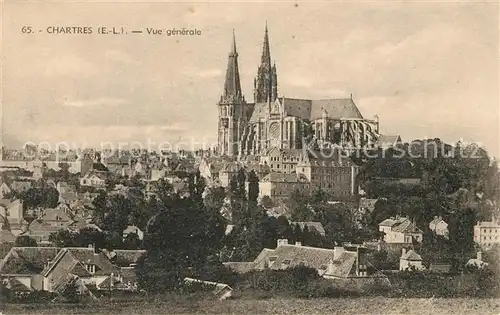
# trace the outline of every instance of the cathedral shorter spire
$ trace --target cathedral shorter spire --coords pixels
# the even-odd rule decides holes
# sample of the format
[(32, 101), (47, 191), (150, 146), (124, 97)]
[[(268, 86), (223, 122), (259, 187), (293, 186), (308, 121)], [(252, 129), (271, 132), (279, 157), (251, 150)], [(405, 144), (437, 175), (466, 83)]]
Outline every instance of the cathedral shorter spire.
[(263, 46), (261, 59), (261, 63), (259, 66), (256, 79), (254, 81), (254, 101), (257, 103), (270, 101), (273, 102), (277, 97), (277, 79), (276, 66), (275, 64), (271, 65), (271, 60), (269, 40), (267, 21), (266, 22)]

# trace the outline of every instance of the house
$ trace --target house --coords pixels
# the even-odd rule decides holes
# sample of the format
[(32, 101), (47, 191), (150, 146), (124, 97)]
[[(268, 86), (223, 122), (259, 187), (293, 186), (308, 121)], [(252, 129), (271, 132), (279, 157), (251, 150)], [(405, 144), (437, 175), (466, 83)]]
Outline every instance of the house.
[(8, 223), (9, 230), (15, 235), (19, 235), (23, 233), (27, 230), (28, 226), (28, 222), (24, 218), (22, 201), (18, 199), (11, 201), (8, 199), (2, 199), (0, 202), (0, 217), (4, 217), (2, 221), (0, 221), (0, 226), (2, 226), (6, 223)]
[(31, 188), (32, 186), (32, 181), (28, 181), (14, 180), (11, 184), (10, 186), (11, 190), (18, 193), (23, 192)]
[[(7, 230), (0, 230), (0, 244), (9, 243), (15, 243), (16, 237), (11, 231)], [(1, 215), (0, 217), (0, 221), (2, 219)]]
[(400, 265), (399, 270), (403, 271), (404, 270), (410, 270), (414, 269), (416, 270), (420, 270), (424, 269), (421, 256), (418, 254), (413, 250), (408, 250), (407, 252), (406, 248), (402, 248), (402, 255), (400, 259)]
[(222, 187), (228, 187), (233, 176), (236, 176), (241, 167), (237, 162), (225, 162), (222, 166), (219, 172), (218, 177), (219, 180)]
[(10, 187), (4, 182), (0, 185), (0, 199), (3, 199), (7, 197), (12, 191)]
[(484, 268), (488, 266), (488, 263), (483, 261), (482, 258), (482, 252), (478, 250), (476, 258), (473, 258), (469, 259), (466, 265), (467, 266), (473, 266), (480, 269)]
[(143, 240), (144, 236), (144, 232), (142, 230), (135, 226), (127, 226), (123, 232), (123, 238), (125, 239), (129, 234), (133, 233), (137, 235), (139, 239), (139, 240)]
[(43, 209), (37, 219), (40, 221), (50, 225), (54, 227), (62, 228), (66, 228), (70, 226), (74, 221), (72, 218), (73, 215), (68, 207), (64, 205), (59, 205), (58, 207), (54, 208)]
[(80, 179), (80, 185), (84, 187), (104, 188), (106, 183), (105, 184), (105, 179), (101, 176), (94, 173), (89, 173), (91, 174), (87, 174), (81, 178)]
[(446, 273), (450, 273), (452, 269), (452, 267), (450, 263), (440, 262), (432, 262), (429, 267), (429, 270), (433, 272)]
[(233, 289), (228, 285), (227, 284), (219, 283), (208, 281), (204, 281), (187, 277), (183, 279), (187, 285), (199, 284), (200, 285), (213, 288), (213, 293), (219, 300), (223, 300), (228, 298), (232, 296)]
[(500, 244), (500, 225), (498, 221), (493, 217), (491, 221), (479, 221), (474, 227), (474, 241), (483, 247), (487, 248), (495, 244)]
[(433, 220), (429, 223), (429, 229), (435, 233), (437, 235), (444, 236), (442, 237), (448, 238), (448, 224), (443, 220), (441, 216), (435, 216)]
[(52, 261), (59, 251), (59, 248), (53, 247), (12, 247), (10, 250), (0, 263), (0, 277), (3, 279), (9, 279), (9, 281), (13, 281), (21, 283), (27, 290), (43, 290), (43, 278), (41, 274), (48, 262)]
[(328, 279), (345, 279), (375, 277), (381, 277), (380, 274), (371, 273), (368, 269), (369, 262), (367, 260), (367, 248), (360, 245), (353, 245), (349, 244), (331, 249), (302, 246), (300, 242), (293, 244), (289, 244), (287, 239), (279, 239), (276, 249), (264, 248), (253, 262), (227, 262), (223, 264), (236, 272), (247, 272), (253, 270), (262, 270), (266, 269), (279, 270), (301, 266), (305, 266), (316, 269), (319, 275)]
[(315, 231), (319, 233), (320, 235), (325, 236), (326, 233), (323, 226), (322, 226), (321, 222), (290, 222), (291, 227), (292, 226), (294, 225), (298, 225), (302, 231), (306, 227), (307, 227), (309, 231)]
[(295, 173), (270, 173), (265, 176), (259, 181), (259, 197), (262, 198), (266, 196), (270, 197), (273, 202), (278, 203), (289, 198), (293, 192), (297, 190), (303, 193), (309, 194), (310, 188), (310, 184), (304, 175), (299, 175)]
[(401, 136), (397, 135), (379, 135), (379, 136), (375, 144), (375, 147), (380, 148), (384, 150), (398, 146), (402, 144)]
[(26, 231), (20, 235), (26, 235), (36, 240), (38, 244), (50, 244), (49, 240), (50, 234), (54, 233), (62, 229), (65, 229), (65, 227), (54, 226), (50, 224), (37, 219), (34, 219), (29, 225)]
[(65, 182), (60, 182), (56, 183), (56, 188), (59, 193), (59, 203), (64, 203), (69, 205), (72, 202), (77, 199), (76, 187)]
[(82, 280), (85, 285), (93, 285), (97, 286), (103, 281), (110, 276), (119, 274), (119, 268), (111, 263), (108, 257), (102, 252), (98, 253), (90, 246), (87, 248), (62, 248), (57, 254), (45, 267), (41, 274), (43, 277), (43, 290), (51, 292), (58, 291), (61, 286), (64, 286), (69, 279), (75, 276)]
[(379, 223), (379, 231), (385, 233), (384, 237), (384, 241), (388, 243), (399, 243), (412, 244), (413, 241), (422, 242), (423, 234), (422, 230), (417, 227), (416, 224), (406, 217), (401, 217), (398, 216), (386, 219)]
[(136, 291), (138, 287), (137, 278), (135, 269), (139, 260), (146, 254), (146, 250), (117, 250), (109, 251), (103, 250), (103, 251), (113, 264), (117, 266), (120, 271), (115, 276), (105, 280), (99, 285), (98, 289), (103, 290), (115, 290)]

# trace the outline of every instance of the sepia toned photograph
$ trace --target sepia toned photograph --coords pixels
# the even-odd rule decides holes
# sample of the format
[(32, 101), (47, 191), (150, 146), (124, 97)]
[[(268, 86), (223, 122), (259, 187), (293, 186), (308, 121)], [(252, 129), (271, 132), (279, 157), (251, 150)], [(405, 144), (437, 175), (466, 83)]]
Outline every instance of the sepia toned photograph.
[(495, 1), (202, 1), (75, 1), (1, 0), (0, 136), (0, 315), (23, 314), (405, 314), (500, 315), (500, 48), (499, 3)]

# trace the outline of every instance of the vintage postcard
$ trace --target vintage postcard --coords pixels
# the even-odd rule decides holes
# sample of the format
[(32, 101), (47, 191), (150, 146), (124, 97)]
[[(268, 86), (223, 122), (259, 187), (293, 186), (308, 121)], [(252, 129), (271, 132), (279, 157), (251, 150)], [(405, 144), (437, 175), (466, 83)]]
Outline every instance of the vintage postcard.
[(0, 314), (468, 314), (500, 314), (500, 282), (499, 5), (498, 1), (239, 1), (27, 1), (7, 0), (1, 1), (0, 256)]

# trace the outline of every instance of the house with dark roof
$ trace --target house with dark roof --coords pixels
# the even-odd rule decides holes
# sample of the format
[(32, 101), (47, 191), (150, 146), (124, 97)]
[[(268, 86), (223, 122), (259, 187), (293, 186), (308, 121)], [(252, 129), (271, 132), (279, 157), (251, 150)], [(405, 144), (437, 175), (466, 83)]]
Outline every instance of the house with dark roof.
[(62, 248), (54, 258), (54, 259), (47, 264), (41, 274), (43, 277), (43, 289), (52, 292), (57, 291), (65, 286), (68, 280), (76, 276), (83, 281), (85, 285), (98, 285), (108, 277), (119, 274), (119, 268), (113, 264), (105, 254), (101, 252), (97, 252), (91, 247), (87, 248)]
[(281, 201), (288, 199), (295, 190), (298, 190), (303, 193), (309, 194), (310, 190), (310, 184), (308, 180), (303, 176), (295, 173), (270, 173), (265, 176), (259, 181), (259, 197), (263, 197), (266, 196), (270, 197), (272, 201), (278, 203)]
[(185, 280), (184, 281), (187, 286), (194, 285), (198, 284), (203, 286), (212, 288), (212, 293), (220, 300), (224, 300), (232, 296), (233, 289), (228, 285), (223, 283), (219, 283), (210, 281), (205, 281), (187, 277), (183, 279)]
[(395, 147), (401, 145), (402, 143), (401, 137), (398, 135), (384, 135), (380, 134), (375, 144), (375, 147), (380, 148), (385, 150), (386, 149)]
[(405, 217), (401, 217), (397, 216), (386, 219), (379, 223), (379, 231), (385, 233), (384, 237), (384, 241), (388, 243), (401, 243), (410, 244), (414, 241), (418, 242), (422, 242), (423, 232), (416, 226), (415, 222), (412, 222), (409, 218)]
[(51, 247), (12, 247), (5, 257), (0, 262), (0, 277), (3, 279), (14, 279), (18, 282), (22, 283), (28, 290), (43, 290), (43, 279), (41, 273), (49, 262), (53, 260), (59, 251), (59, 248)]
[(12, 283), (13, 280), (20, 283), (28, 290), (43, 290), (52, 292), (62, 290), (65, 286), (67, 282), (74, 278), (78, 278), (85, 285), (93, 285), (97, 286), (107, 278), (111, 276), (120, 277), (120, 269), (110, 261), (108, 257), (102, 252), (96, 252), (92, 247), (86, 248), (30, 247), (13, 247), (0, 263), (0, 277), (5, 280), (6, 279)]
[(302, 231), (306, 227), (307, 227), (309, 231), (315, 231), (319, 233), (320, 235), (325, 236), (326, 233), (324, 228), (321, 222), (315, 222), (312, 221), (308, 222), (289, 222), (291, 226), (294, 225), (298, 225)]
[(9, 199), (2, 199), (0, 202), (0, 216), (2, 219), (0, 222), (0, 227), (7, 223), (9, 229), (15, 236), (19, 235), (23, 233), (27, 230), (28, 226), (28, 222), (24, 218), (23, 208), (23, 204), (21, 200), (17, 199), (12, 201)]
[(433, 220), (429, 223), (429, 229), (435, 233), (437, 235), (443, 236), (443, 237), (447, 238), (449, 233), (448, 228), (448, 224), (443, 220), (441, 216), (435, 216)]
[(348, 244), (331, 249), (302, 246), (300, 242), (293, 244), (289, 244), (287, 239), (280, 239), (275, 249), (264, 248), (253, 262), (227, 262), (223, 264), (236, 272), (244, 273), (253, 270), (262, 270), (266, 269), (277, 270), (281, 270), (296, 267), (301, 265), (316, 269), (319, 275), (329, 279), (348, 279), (374, 277), (385, 277), (382, 275), (374, 272), (369, 268), (370, 264), (367, 259), (367, 253), (368, 249), (361, 245), (356, 245)]

